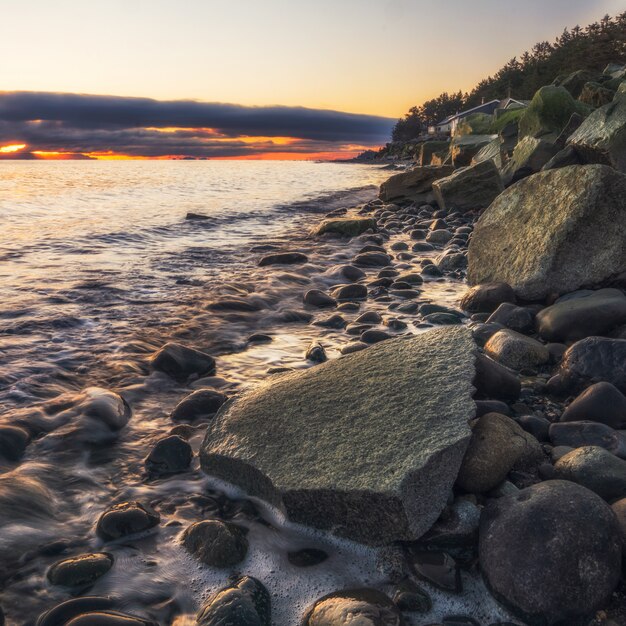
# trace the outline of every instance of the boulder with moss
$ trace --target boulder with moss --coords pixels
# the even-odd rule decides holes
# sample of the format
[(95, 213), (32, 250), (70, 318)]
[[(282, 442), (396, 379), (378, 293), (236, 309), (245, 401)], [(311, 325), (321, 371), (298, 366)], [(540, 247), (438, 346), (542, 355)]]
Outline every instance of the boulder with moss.
[(459, 123), (455, 131), (455, 136), (474, 135), (482, 135), (489, 134), (493, 119), (492, 115), (481, 113), (473, 113), (463, 118)]
[(545, 139), (528, 136), (520, 140), (514, 150), (511, 158), (503, 170), (502, 174), (504, 182), (507, 186), (541, 170), (543, 166), (555, 156), (559, 150), (553, 141), (549, 141)]

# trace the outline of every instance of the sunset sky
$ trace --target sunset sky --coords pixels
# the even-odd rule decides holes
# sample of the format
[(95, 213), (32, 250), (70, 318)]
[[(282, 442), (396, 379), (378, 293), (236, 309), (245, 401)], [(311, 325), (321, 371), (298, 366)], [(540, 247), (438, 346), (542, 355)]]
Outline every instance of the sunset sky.
[(392, 123), (410, 107), (444, 91), (470, 90), (480, 79), (496, 71), (504, 62), (544, 39), (552, 40), (567, 26), (582, 25), (625, 9), (623, 0), (449, 0), (445, 2), (409, 0), (0, 0), (2, 33), (0, 43), (0, 157), (85, 155), (96, 156), (149, 156), (307, 158), (351, 153), (386, 142)]

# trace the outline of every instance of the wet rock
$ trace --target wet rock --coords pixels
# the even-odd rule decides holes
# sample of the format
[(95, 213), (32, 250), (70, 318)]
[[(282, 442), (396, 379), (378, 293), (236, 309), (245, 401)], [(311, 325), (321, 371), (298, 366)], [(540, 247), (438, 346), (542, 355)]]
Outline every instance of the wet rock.
[(254, 578), (248, 576), (244, 576), (237, 579), (229, 586), (211, 596), (200, 610), (197, 616), (197, 626), (272, 626), (271, 615), (271, 597), (261, 582)]
[(322, 344), (318, 342), (312, 342), (308, 347), (305, 354), (306, 359), (316, 363), (321, 363), (326, 362), (327, 358), (326, 352)]
[(453, 171), (453, 166), (444, 166), (432, 167), (427, 164), (425, 167), (415, 167), (407, 171), (394, 175), (380, 185), (380, 198), (386, 202), (397, 199), (404, 198), (415, 200), (422, 202), (428, 202), (433, 200), (432, 189), (432, 185), (435, 180), (450, 175)]
[(440, 270), (447, 272), (452, 272), (456, 270), (464, 269), (467, 265), (467, 259), (465, 253), (447, 251), (438, 257), (437, 264)]
[(342, 347), (340, 351), (342, 355), (346, 355), (358, 352), (368, 347), (368, 344), (362, 343), (364, 342), (357, 341)]
[(544, 442), (549, 440), (549, 434), (550, 422), (545, 418), (533, 415), (527, 415), (525, 416), (521, 416), (518, 421), (519, 425), (527, 432), (533, 436), (540, 442)]
[(458, 325), (462, 323), (460, 318), (456, 315), (450, 313), (444, 312), (435, 312), (424, 316), (424, 322), (429, 324), (440, 325)]
[(182, 537), (182, 542), (186, 550), (201, 562), (213, 567), (228, 568), (242, 562), (246, 557), (248, 550), (248, 542), (242, 528), (234, 524), (215, 519), (193, 523), (185, 530)]
[(457, 485), (469, 493), (486, 493), (504, 481), (509, 472), (515, 468), (523, 468), (536, 467), (543, 459), (542, 447), (533, 436), (526, 432), (511, 418), (495, 413), (489, 413), (474, 421), (472, 428), (472, 436), (457, 478)]
[(445, 509), (441, 516), (429, 531), (419, 540), (419, 544), (429, 548), (449, 549), (472, 545), (476, 543), (480, 513), (480, 508), (475, 504), (467, 499), (461, 497), (455, 499), (453, 503)]
[(626, 555), (626, 497), (613, 503), (611, 507), (617, 519), (620, 529), (622, 540), (623, 554)]
[(391, 264), (391, 257), (384, 253), (378, 252), (365, 252), (357, 255), (354, 260), (355, 265), (363, 267), (383, 267)]
[(360, 341), (367, 344), (372, 344), (380, 342), (391, 338), (391, 335), (384, 331), (375, 329), (369, 329), (360, 334)]
[(367, 298), (368, 291), (366, 286), (358, 283), (341, 286), (335, 293), (335, 298), (339, 301), (363, 300)]
[(441, 278), (443, 275), (442, 271), (434, 264), (427, 264), (422, 267), (421, 273), (423, 278)]
[(53, 585), (57, 585), (69, 587), (80, 587), (90, 585), (96, 580), (108, 572), (111, 568), (113, 564), (113, 557), (105, 553), (91, 553), (80, 555), (59, 561), (52, 565), (47, 573), (47, 578)]
[(615, 328), (626, 323), (626, 297), (623, 292), (617, 289), (602, 289), (582, 296), (560, 301), (555, 304), (544, 309), (537, 314), (537, 330), (541, 337), (551, 342), (567, 342), (576, 341), (586, 337), (606, 334)]
[(0, 527), (21, 521), (48, 520), (54, 516), (55, 510), (55, 503), (53, 495), (43, 481), (18, 470), (0, 473)]
[(111, 597), (86, 596), (65, 601), (40, 616), (36, 622), (36, 626), (160, 626), (157, 622), (128, 614), (118, 612), (113, 610), (115, 602)]
[(350, 281), (355, 282), (362, 279), (366, 277), (365, 272), (359, 268), (352, 265), (346, 265), (341, 268), (341, 273), (346, 279)]
[(626, 397), (612, 384), (605, 382), (600, 382), (589, 387), (576, 398), (565, 410), (560, 418), (560, 422), (574, 422), (587, 420), (604, 424), (615, 429), (626, 429)]
[(200, 389), (190, 394), (181, 400), (172, 412), (171, 417), (173, 421), (180, 422), (193, 422), (201, 419), (205, 419), (213, 416), (227, 399), (225, 395), (220, 392), (209, 389)]
[(371, 218), (342, 218), (340, 219), (328, 219), (323, 221), (316, 229), (315, 234), (319, 236), (327, 233), (331, 233), (342, 236), (351, 237), (357, 236), (367, 231), (376, 229), (376, 220)]
[(440, 229), (429, 232), (426, 238), (426, 242), (438, 245), (444, 245), (452, 239), (452, 233), (448, 230), (444, 229)]
[(477, 409), (476, 417), (478, 418), (488, 413), (497, 413), (508, 416), (512, 415), (511, 409), (509, 407), (506, 403), (496, 400), (476, 400), (475, 402)]
[(573, 344), (564, 354), (559, 371), (559, 376), (563, 388), (570, 390), (579, 389), (598, 382), (607, 382), (612, 384), (623, 393), (626, 393), (626, 340), (612, 339), (597, 337), (588, 337)]
[(250, 344), (254, 344), (271, 343), (273, 340), (272, 336), (267, 334), (261, 333), (254, 333), (248, 337), (247, 342)]
[(508, 401), (514, 401), (520, 396), (521, 384), (519, 379), (516, 374), (506, 367), (479, 353), (476, 360), (476, 375), (473, 383), (480, 395), (487, 398)]
[(615, 517), (609, 507), (598, 497), (587, 489), (566, 481), (555, 480), (541, 483), (523, 490), (518, 494), (491, 501), (481, 515), (479, 546), (480, 566), (487, 583), (496, 597), (532, 624), (574, 623), (577, 618), (590, 615), (606, 602), (619, 581), (621, 566), (621, 538)]
[(372, 589), (355, 589), (333, 593), (317, 600), (313, 607), (306, 613), (302, 622), (303, 626), (346, 626), (350, 624), (363, 624), (369, 626), (400, 626), (404, 623), (400, 611), (392, 601), (382, 592)]
[(336, 307), (336, 300), (321, 290), (315, 289), (311, 289), (304, 294), (303, 300), (305, 304), (319, 308), (330, 307)]
[(509, 329), (499, 331), (492, 336), (485, 345), (485, 351), (487, 355), (502, 364), (516, 370), (539, 367), (546, 364), (550, 361), (550, 354), (545, 346), (536, 340)]
[(206, 215), (196, 213), (192, 212), (188, 212), (186, 215), (185, 219), (188, 220), (206, 220), (210, 219), (210, 217)]
[(428, 594), (416, 583), (412, 580), (407, 578), (399, 583), (396, 588), (393, 597), (394, 604), (402, 611), (424, 613), (430, 612), (432, 606), (432, 602)]
[[(477, 222), (468, 251), (468, 280), (471, 285), (500, 281), (509, 283), (520, 297), (529, 300), (544, 300), (550, 295), (568, 293), (588, 284), (599, 284), (626, 267), (626, 251), (619, 233), (626, 228), (626, 176), (606, 166), (590, 165), (567, 167), (535, 174), (510, 187), (499, 196)], [(551, 210), (545, 211), (548, 198)], [(594, 258), (594, 263), (588, 263), (589, 258)]]
[(359, 316), (355, 321), (356, 324), (380, 324), (382, 321), (382, 316), (378, 312), (374, 311), (367, 311)]
[(504, 181), (507, 186), (527, 176), (540, 171), (544, 165), (554, 157), (560, 148), (554, 143), (554, 139), (550, 140), (542, 139), (528, 136), (521, 139), (516, 146), (510, 159), (504, 168), (503, 173), (503, 177)]
[(262, 303), (257, 300), (246, 298), (231, 297), (229, 298), (223, 298), (215, 302), (211, 303), (207, 306), (207, 310), (222, 312), (228, 312), (232, 311), (239, 312), (255, 312), (260, 311), (263, 307)]
[(167, 374), (179, 382), (184, 382), (192, 375), (202, 376), (215, 374), (216, 368), (215, 359), (211, 356), (205, 353), (195, 349), (187, 347), (177, 343), (170, 342), (166, 344), (153, 355), (150, 360), (152, 366), (155, 370), (163, 372)]
[(260, 259), (259, 264), (261, 267), (270, 265), (283, 264), (302, 264), (308, 262), (308, 258), (305, 254), (297, 252), (284, 252), (282, 253), (276, 253), (264, 256)]
[(411, 566), (417, 576), (426, 581), (445, 591), (453, 593), (460, 593), (462, 590), (462, 585), (460, 571), (456, 562), (450, 555), (445, 552), (425, 551), (412, 551), (409, 558)]
[(158, 441), (152, 449), (145, 461), (145, 466), (149, 475), (156, 477), (169, 475), (186, 471), (190, 466), (193, 455), (191, 447), (185, 440), (176, 435), (171, 435)]
[(621, 498), (626, 497), (626, 461), (622, 460), (603, 448), (595, 446), (579, 447), (569, 452), (560, 458), (554, 465), (559, 478), (574, 482), (587, 488), (606, 500), (610, 501)]
[(288, 552), (287, 555), (288, 561), (293, 565), (297, 567), (311, 567), (320, 564), (328, 559), (328, 554), (322, 550), (311, 548), (307, 548), (292, 552)]
[(502, 303), (491, 315), (487, 320), (487, 323), (498, 323), (512, 330), (523, 334), (533, 329), (534, 321), (534, 317), (531, 311), (526, 308), (517, 306), (510, 303)]
[[(471, 434), (466, 421), (474, 416), (475, 406), (471, 398), (475, 355), (470, 332), (463, 328), (447, 329), (382, 342), (363, 351), (269, 381), (224, 407), (209, 427), (201, 452), (202, 467), (207, 473), (242, 487), (249, 493), (283, 509), (291, 520), (372, 545), (421, 536), (432, 524), (442, 511)], [(380, 440), (380, 420), (386, 423), (386, 437)], [(257, 425), (262, 422), (266, 427), (260, 431)]]
[(146, 531), (158, 525), (160, 521), (160, 515), (150, 507), (136, 501), (128, 501), (113, 506), (106, 510), (99, 518), (96, 529), (96, 534), (105, 541), (114, 540), (130, 535)]
[(18, 426), (4, 425), (0, 425), (0, 456), (10, 461), (18, 461), (23, 455), (30, 441), (30, 434), (24, 429)]
[(454, 210), (464, 213), (468, 211), (486, 209), (504, 189), (500, 173), (493, 161), (488, 160), (471, 166), (460, 169), (448, 177), (436, 181), (433, 185), (433, 190), (438, 206), (443, 209)]
[(506, 303), (514, 304), (516, 301), (515, 293), (512, 287), (506, 283), (499, 282), (491, 283), (481, 284), (471, 288), (464, 294), (460, 304), (462, 309), (471, 313), (485, 312), (490, 313), (494, 312), (501, 304)]
[(342, 315), (338, 314), (334, 314), (325, 318), (317, 320), (314, 322), (314, 325), (325, 328), (341, 329), (346, 327), (347, 323), (346, 319)]
[(607, 425), (590, 421), (556, 423), (551, 425), (549, 431), (550, 440), (554, 446), (568, 446), (574, 448), (586, 446), (599, 446), (622, 458), (626, 458), (626, 438), (620, 433)]

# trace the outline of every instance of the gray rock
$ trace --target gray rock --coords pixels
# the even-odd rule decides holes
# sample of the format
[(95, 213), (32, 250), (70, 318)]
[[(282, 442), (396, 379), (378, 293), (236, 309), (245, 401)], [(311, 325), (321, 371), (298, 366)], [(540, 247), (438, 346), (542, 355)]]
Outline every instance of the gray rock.
[(488, 398), (506, 401), (515, 401), (520, 395), (521, 384), (519, 379), (515, 373), (508, 368), (481, 354), (476, 358), (476, 375), (474, 380), (474, 384), (479, 395)]
[(605, 424), (615, 429), (626, 429), (626, 397), (612, 384), (605, 382), (601, 382), (590, 386), (575, 399), (565, 410), (560, 418), (561, 422), (591, 421)]
[(510, 418), (496, 413), (489, 413), (474, 421), (472, 428), (472, 437), (461, 466), (457, 480), (457, 485), (469, 493), (486, 493), (504, 481), (509, 472), (515, 468), (535, 468), (543, 459), (542, 449), (538, 441)]
[(569, 342), (596, 335), (604, 335), (619, 326), (626, 323), (626, 297), (623, 292), (617, 289), (601, 289), (583, 297), (579, 297), (561, 301), (540, 311), (536, 316), (537, 330), (541, 337), (548, 341), (555, 342)]
[(215, 359), (211, 356), (198, 350), (175, 343), (171, 342), (166, 344), (151, 357), (150, 361), (153, 368), (167, 374), (179, 382), (184, 382), (192, 375), (213, 375), (215, 372)]
[(384, 253), (378, 252), (366, 252), (357, 255), (354, 260), (355, 265), (362, 267), (379, 267), (391, 264), (391, 257)]
[(485, 161), (475, 165), (463, 168), (446, 177), (433, 183), (433, 190), (438, 205), (442, 209), (459, 211), (463, 213), (472, 210), (486, 209), (504, 189), (503, 183), (499, 172), (493, 161)]
[(620, 528), (622, 539), (623, 551), (623, 555), (626, 556), (626, 498), (623, 498), (612, 504), (611, 507), (613, 511), (616, 516)]
[(200, 453), (203, 471), (233, 484), (283, 510), (290, 519), (371, 545), (419, 537), (434, 523), (444, 507), (470, 437), (468, 422), (474, 415), (473, 388), (475, 350), (470, 331), (461, 327), (436, 330), (416, 336), (385, 341), (361, 351), (301, 372), (282, 375), (225, 405), (209, 427)]
[(303, 298), (303, 302), (308, 305), (320, 308), (329, 307), (335, 307), (337, 303), (336, 300), (324, 292), (318, 289), (311, 289), (304, 294)]
[(490, 313), (494, 312), (501, 304), (506, 303), (515, 304), (516, 300), (515, 292), (512, 287), (506, 283), (498, 282), (477, 285), (466, 292), (461, 300), (461, 308), (471, 313), (477, 313), (481, 312)]
[(626, 458), (626, 440), (623, 434), (604, 424), (591, 421), (552, 423), (548, 431), (553, 446), (568, 446), (574, 448), (589, 446), (596, 446), (601, 447), (621, 458)]
[(338, 301), (363, 300), (367, 298), (368, 289), (365, 285), (357, 283), (346, 285), (344, 285), (338, 288), (334, 295)]
[[(501, 194), (477, 222), (469, 247), (468, 281), (472, 285), (501, 281), (509, 283), (520, 297), (529, 300), (543, 300), (549, 295), (567, 293), (586, 285), (597, 284), (626, 269), (626, 250), (621, 233), (626, 229), (626, 176), (606, 166), (590, 165), (569, 167), (539, 173), (524, 179)], [(550, 210), (546, 210), (546, 203), (550, 203)]]
[(534, 317), (532, 313), (528, 308), (520, 307), (510, 303), (504, 302), (491, 315), (487, 320), (487, 323), (498, 323), (514, 331), (521, 333), (525, 333), (533, 329)]
[(600, 163), (609, 165), (622, 172), (626, 172), (626, 96), (618, 93), (612, 102), (593, 111), (576, 131), (570, 136), (568, 144), (574, 147), (589, 163)]
[(489, 587), (497, 598), (516, 612), (528, 623), (539, 626), (577, 623), (579, 618), (590, 618), (609, 598), (619, 581), (621, 572), (621, 539), (618, 524), (609, 506), (587, 489), (566, 481), (550, 480), (524, 489), (517, 494), (492, 500), (482, 512), (479, 539), (479, 558), (481, 570)]
[(619, 458), (604, 448), (596, 446), (588, 446), (575, 449), (561, 457), (554, 465), (559, 478), (574, 482), (587, 488), (606, 500), (610, 501), (626, 497), (626, 461)]
[(543, 138), (536, 138), (531, 136), (527, 136), (520, 140), (514, 150), (511, 158), (504, 168), (502, 174), (505, 185), (509, 185), (523, 178), (539, 171), (559, 152), (559, 148), (555, 145), (554, 141), (550, 141)]
[(453, 164), (455, 168), (462, 168), (470, 165), (473, 158), (477, 155), (480, 150), (492, 142), (496, 136), (492, 135), (482, 135), (468, 134), (470, 135), (456, 136), (452, 139), (450, 146), (450, 152)]
[(503, 144), (500, 138), (497, 137), (480, 149), (472, 159), (471, 166), (491, 159), (500, 170), (503, 165)]
[(447, 165), (443, 166), (433, 166), (415, 167), (405, 172), (396, 174), (380, 185), (379, 197), (386, 202), (402, 198), (406, 198), (424, 203), (428, 203), (432, 202), (434, 198), (432, 194), (432, 185), (435, 180), (450, 175), (453, 171), (453, 167)]
[(243, 529), (234, 524), (214, 519), (194, 523), (187, 527), (182, 536), (182, 542), (186, 550), (201, 562), (213, 567), (222, 568), (229, 568), (243, 561), (247, 555), (248, 543)]
[(503, 329), (494, 334), (485, 345), (485, 354), (502, 364), (516, 370), (539, 367), (548, 363), (551, 358), (547, 347), (536, 340), (509, 329)]

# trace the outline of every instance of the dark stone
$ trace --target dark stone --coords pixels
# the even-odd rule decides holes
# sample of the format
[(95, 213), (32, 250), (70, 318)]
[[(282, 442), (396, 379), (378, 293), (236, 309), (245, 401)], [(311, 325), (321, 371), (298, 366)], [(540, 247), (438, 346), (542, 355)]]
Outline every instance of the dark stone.
[(432, 607), (432, 602), (428, 594), (415, 582), (411, 579), (407, 578), (400, 582), (396, 587), (393, 597), (393, 602), (401, 611), (425, 613), (429, 612)]
[(106, 541), (118, 539), (133, 534), (143, 532), (158, 525), (160, 521), (160, 517), (158, 513), (151, 508), (136, 501), (130, 501), (115, 505), (106, 510), (99, 518), (96, 529), (96, 534), (102, 539)]
[(568, 446), (574, 448), (579, 448), (585, 446), (599, 446), (622, 458), (626, 458), (626, 441), (623, 435), (609, 426), (600, 423), (589, 421), (578, 421), (574, 422), (565, 422), (552, 424), (549, 429), (550, 440), (553, 446)]
[(569, 624), (582, 617), (590, 616), (607, 601), (620, 579), (621, 567), (621, 539), (616, 519), (607, 504), (588, 490), (567, 481), (553, 480), (531, 486), (516, 494), (493, 500), (483, 510), (480, 523), (479, 556), (481, 570), (489, 587), (497, 598), (533, 625)]
[(4, 425), (0, 425), (0, 455), (10, 461), (18, 461), (23, 455), (27, 446), (30, 442), (30, 434), (24, 429), (18, 426)]
[(179, 382), (184, 382), (192, 375), (214, 375), (216, 370), (214, 358), (204, 352), (175, 343), (169, 342), (151, 356), (150, 362), (153, 368), (167, 374)]
[(263, 343), (269, 343), (273, 341), (273, 338), (269, 335), (262, 333), (255, 333), (248, 338), (247, 342), (252, 344)]
[(271, 601), (270, 596), (263, 584), (254, 578), (244, 576), (237, 579), (229, 586), (219, 591), (208, 599), (200, 610), (196, 618), (198, 626), (272, 626), (271, 613)]
[(297, 252), (284, 252), (282, 253), (278, 253), (267, 255), (261, 258), (259, 262), (260, 267), (277, 264), (300, 264), (308, 262), (308, 258), (305, 254)]
[(510, 303), (502, 303), (491, 315), (487, 320), (487, 323), (498, 323), (512, 330), (522, 333), (526, 333), (533, 330), (534, 316), (530, 310), (526, 308), (517, 306)]
[(320, 564), (328, 559), (328, 554), (322, 550), (311, 548), (306, 548), (293, 552), (288, 552), (287, 555), (288, 561), (293, 565), (299, 567), (311, 567)]
[(256, 312), (262, 309), (264, 307), (257, 301), (255, 301), (244, 298), (231, 297), (229, 298), (225, 298), (209, 304), (207, 307), (208, 310), (221, 312), (222, 311), (251, 312)]
[(476, 411), (476, 417), (478, 418), (488, 413), (497, 413), (508, 416), (513, 415), (507, 404), (503, 402), (495, 400), (476, 400), (475, 402), (477, 410)]
[(227, 397), (220, 392), (209, 389), (200, 389), (190, 394), (181, 400), (172, 412), (171, 417), (173, 421), (180, 422), (193, 422), (197, 420), (212, 417), (226, 401)]
[(460, 318), (456, 315), (450, 313), (442, 312), (436, 312), (426, 315), (424, 318), (424, 322), (431, 324), (442, 325), (457, 325), (462, 323)]
[(116, 602), (110, 597), (86, 596), (65, 601), (41, 615), (36, 622), (36, 626), (150, 626), (160, 626), (157, 622), (111, 610)]
[(377, 343), (391, 338), (391, 335), (390, 335), (384, 331), (375, 329), (370, 329), (365, 331), (360, 335), (360, 339), (363, 343), (370, 344)]
[(519, 418), (518, 422), (523, 429), (534, 436), (539, 442), (545, 442), (549, 440), (549, 433), (550, 423), (547, 419), (533, 415), (526, 415)]
[(521, 384), (519, 379), (511, 370), (481, 354), (476, 357), (476, 373), (474, 381), (474, 385), (478, 393), (487, 398), (508, 401), (515, 401), (519, 397), (521, 389)]
[(480, 323), (471, 326), (474, 339), (479, 346), (485, 346), (491, 337), (504, 328), (501, 324), (495, 323)]
[(448, 554), (444, 552), (424, 551), (414, 551), (409, 555), (410, 563), (416, 575), (426, 581), (447, 592), (458, 593), (462, 592), (462, 585), (459, 567), (455, 560)]
[(354, 282), (363, 279), (366, 275), (364, 271), (359, 268), (352, 265), (346, 265), (341, 268), (341, 272), (344, 277), (348, 280)]
[(213, 567), (228, 568), (242, 562), (246, 557), (248, 550), (248, 543), (243, 529), (235, 524), (215, 519), (193, 523), (187, 527), (182, 536), (182, 542), (187, 551), (201, 562)]
[(357, 283), (354, 283), (349, 285), (345, 285), (339, 288), (335, 293), (335, 295), (338, 301), (359, 300), (363, 300), (367, 298), (368, 291), (365, 285)]
[(341, 329), (346, 327), (347, 323), (344, 317), (339, 314), (335, 314), (325, 318), (315, 321), (313, 325), (326, 328)]
[(509, 284), (498, 282), (500, 283), (488, 283), (475, 286), (468, 290), (463, 297), (461, 301), (461, 308), (471, 313), (484, 312), (492, 313), (503, 303), (516, 303), (516, 297), (513, 289)]
[(379, 252), (365, 252), (367, 253), (358, 254), (354, 260), (355, 265), (363, 267), (383, 267), (391, 264), (392, 259), (387, 254)]
[(210, 217), (206, 215), (196, 213), (192, 212), (188, 212), (186, 215), (185, 219), (188, 220), (206, 220), (210, 219)]
[(359, 324), (380, 324), (382, 321), (382, 316), (378, 312), (374, 311), (367, 311), (362, 314), (356, 319), (354, 323)]
[(148, 473), (152, 476), (156, 477), (183, 472), (189, 468), (193, 455), (191, 447), (185, 440), (176, 435), (172, 435), (158, 441), (149, 454), (145, 461), (145, 466)]
[(444, 550), (460, 548), (475, 545), (477, 539), (480, 514), (480, 508), (468, 499), (459, 496), (450, 506), (445, 508), (443, 513), (430, 530), (419, 539), (419, 545), (432, 549)]
[(394, 603), (382, 592), (372, 589), (355, 589), (333, 593), (320, 598), (305, 615), (302, 622), (302, 626), (344, 626), (348, 623), (363, 624), (369, 626), (402, 626), (404, 622), (401, 613)]
[(421, 272), (422, 277), (437, 278), (444, 276), (442, 272), (435, 264), (423, 265)]
[(542, 171), (557, 169), (573, 165), (584, 165), (586, 162), (586, 158), (578, 152), (574, 146), (567, 146), (558, 152), (542, 167)]
[(113, 557), (105, 553), (90, 553), (80, 555), (59, 561), (52, 565), (47, 572), (47, 577), (52, 584), (69, 587), (80, 587), (89, 585), (109, 571), (113, 564)]
[(612, 384), (605, 382), (600, 382), (589, 387), (576, 398), (565, 410), (561, 416), (560, 421), (564, 422), (591, 421), (605, 424), (615, 429), (626, 429), (626, 397)]
[(305, 304), (321, 308), (326, 307), (335, 307), (337, 303), (334, 298), (322, 291), (317, 289), (311, 289), (304, 294), (303, 300)]
[(305, 356), (306, 359), (316, 363), (321, 363), (326, 362), (327, 358), (326, 352), (322, 344), (318, 342), (312, 342), (307, 349)]

